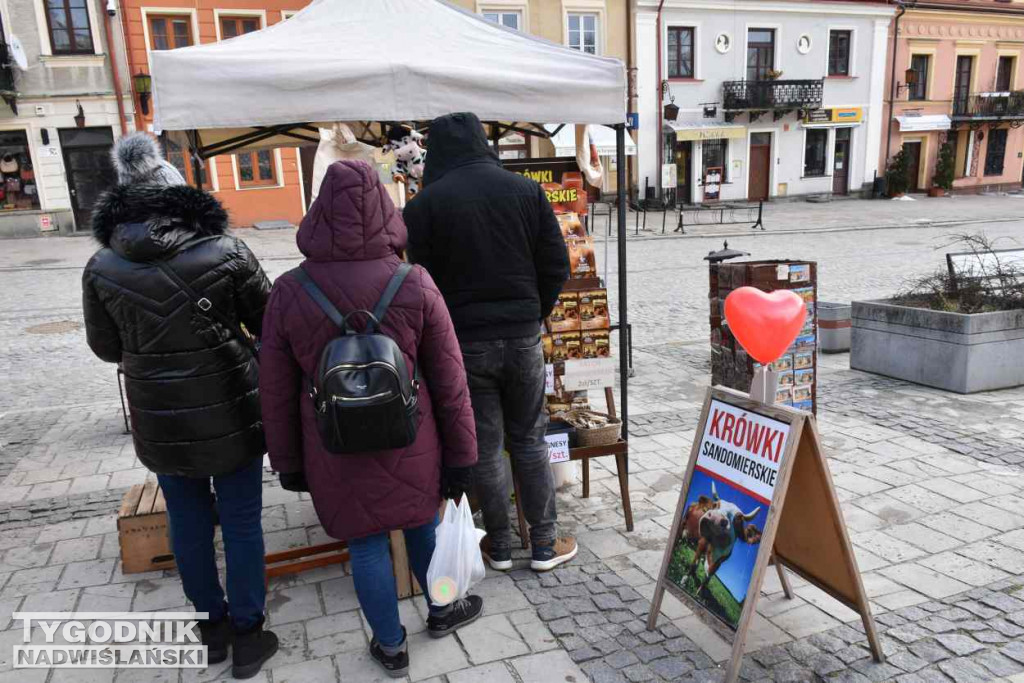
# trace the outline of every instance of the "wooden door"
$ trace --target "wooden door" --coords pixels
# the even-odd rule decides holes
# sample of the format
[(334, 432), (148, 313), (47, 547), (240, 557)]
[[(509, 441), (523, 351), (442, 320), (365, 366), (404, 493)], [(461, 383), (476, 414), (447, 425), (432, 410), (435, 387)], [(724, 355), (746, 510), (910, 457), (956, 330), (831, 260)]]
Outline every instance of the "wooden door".
[(116, 183), (116, 175), (111, 162), (110, 151), (113, 144), (113, 132), (110, 127), (59, 129), (58, 133), (61, 144), (67, 183), (70, 195), (76, 230), (84, 230), (88, 229), (94, 203), (102, 193), (112, 188)]
[(833, 194), (846, 195), (849, 189), (849, 174), (851, 143), (851, 128), (837, 128), (835, 132), (835, 147), (833, 165)]
[(676, 142), (674, 153), (674, 161), (677, 168), (677, 183), (676, 198), (677, 204), (685, 205), (692, 203), (691, 188), (692, 150), (692, 142), (688, 141)]
[(770, 190), (771, 164), (771, 133), (753, 133), (751, 137), (748, 186), (748, 201), (758, 201), (768, 199)]
[(920, 191), (919, 178), (922, 142), (907, 142), (902, 145), (908, 156), (908, 175), (909, 177), (908, 192), (916, 192)]

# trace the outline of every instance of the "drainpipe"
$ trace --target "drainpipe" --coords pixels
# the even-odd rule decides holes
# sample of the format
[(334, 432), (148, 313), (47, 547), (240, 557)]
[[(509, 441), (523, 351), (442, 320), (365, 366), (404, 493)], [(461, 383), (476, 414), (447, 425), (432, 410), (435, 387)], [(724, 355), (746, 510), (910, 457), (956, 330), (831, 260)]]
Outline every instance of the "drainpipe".
[(889, 118), (887, 126), (886, 152), (884, 162), (885, 166), (883, 173), (887, 170), (888, 163), (890, 156), (891, 148), (892, 125), (894, 114), (894, 104), (896, 93), (896, 56), (898, 44), (899, 26), (900, 19), (907, 10), (902, 0), (895, 0), (899, 10), (895, 16), (892, 45), (892, 53), (890, 82), (889, 105)]
[[(656, 129), (657, 153), (657, 168), (655, 169), (656, 177), (660, 179), (661, 168), (663, 161), (663, 135), (662, 131), (663, 117), (663, 101), (664, 97), (662, 79), (662, 66), (661, 27), (661, 19), (663, 7), (665, 0), (660, 0), (656, 17), (656, 34), (657, 56), (656, 70), (657, 78), (657, 109), (655, 117)], [(642, 199), (646, 200), (646, 196)]]
[(109, 2), (107, 6), (107, 10), (103, 12), (103, 20), (105, 33), (112, 73), (113, 87), (117, 106), (121, 135), (127, 135), (128, 131), (120, 77), (120, 71), (118, 66), (111, 22), (111, 12), (109, 8), (113, 7), (113, 2)]

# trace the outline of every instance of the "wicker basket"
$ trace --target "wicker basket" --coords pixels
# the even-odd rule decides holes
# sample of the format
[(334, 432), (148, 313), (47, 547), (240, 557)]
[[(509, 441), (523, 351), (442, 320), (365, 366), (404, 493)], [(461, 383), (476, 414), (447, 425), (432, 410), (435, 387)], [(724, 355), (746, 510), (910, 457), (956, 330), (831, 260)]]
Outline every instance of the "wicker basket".
[(621, 434), (622, 422), (616, 418), (611, 420), (608, 425), (602, 427), (591, 429), (576, 428), (576, 439), (578, 447), (585, 447), (606, 446), (614, 444), (618, 441)]

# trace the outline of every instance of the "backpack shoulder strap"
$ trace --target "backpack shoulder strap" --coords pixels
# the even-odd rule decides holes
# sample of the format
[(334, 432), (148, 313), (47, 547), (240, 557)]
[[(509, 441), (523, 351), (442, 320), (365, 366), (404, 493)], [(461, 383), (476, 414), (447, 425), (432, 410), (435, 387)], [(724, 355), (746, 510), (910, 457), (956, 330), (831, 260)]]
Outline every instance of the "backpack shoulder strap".
[(347, 329), (344, 317), (330, 301), (304, 269), (300, 266), (288, 272), (300, 282), (306, 292), (336, 326), (340, 328), (344, 333)]
[(376, 319), (377, 330), (382, 325), (384, 317), (395, 296), (412, 269), (412, 265), (403, 261), (393, 275), (372, 312), (373, 316), (370, 323), (371, 327)]

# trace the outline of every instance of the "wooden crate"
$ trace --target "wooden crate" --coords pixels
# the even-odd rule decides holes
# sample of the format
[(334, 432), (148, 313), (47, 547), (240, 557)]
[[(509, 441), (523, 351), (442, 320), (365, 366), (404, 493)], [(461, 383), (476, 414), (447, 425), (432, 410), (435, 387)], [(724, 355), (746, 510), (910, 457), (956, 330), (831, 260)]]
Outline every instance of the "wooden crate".
[(165, 498), (155, 479), (149, 479), (142, 485), (133, 485), (122, 499), (117, 521), (123, 573), (127, 574), (175, 568), (176, 564), (171, 550)]

